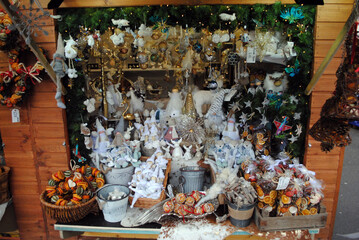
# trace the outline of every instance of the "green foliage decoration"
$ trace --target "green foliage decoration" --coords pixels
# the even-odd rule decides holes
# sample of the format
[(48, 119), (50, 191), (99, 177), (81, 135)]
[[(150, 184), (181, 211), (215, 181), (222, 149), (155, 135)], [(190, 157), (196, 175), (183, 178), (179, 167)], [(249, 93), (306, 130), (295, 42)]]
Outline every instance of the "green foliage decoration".
[[(111, 19), (125, 19), (129, 20), (131, 29), (137, 28), (143, 23), (150, 27), (154, 24), (149, 20), (153, 16), (163, 20), (169, 26), (181, 25), (183, 27), (194, 27), (198, 31), (202, 29), (207, 29), (210, 31), (214, 31), (218, 29), (233, 31), (238, 27), (242, 27), (247, 26), (248, 30), (252, 30), (259, 28), (263, 31), (279, 31), (291, 41), (295, 42), (295, 49), (297, 56), (288, 63), (289, 67), (294, 65), (295, 61), (298, 60), (300, 64), (300, 69), (299, 73), (292, 77), (288, 76), (289, 80), (288, 94), (295, 95), (299, 99), (299, 103), (294, 105), (286, 103), (279, 110), (267, 109), (267, 115), (273, 122), (273, 116), (281, 117), (284, 114), (291, 118), (295, 110), (302, 113), (301, 119), (298, 123), (303, 125), (303, 133), (301, 138), (293, 144), (290, 144), (290, 151), (294, 157), (302, 157), (304, 152), (304, 139), (309, 111), (308, 106), (308, 98), (303, 93), (305, 88), (310, 80), (313, 57), (313, 32), (316, 9), (314, 6), (301, 6), (304, 18), (297, 21), (289, 25), (288, 21), (280, 17), (282, 11), (288, 10), (292, 7), (301, 7), (298, 5), (287, 5), (277, 2), (271, 5), (258, 4), (252, 5), (206, 5), (194, 6), (178, 5), (174, 6), (168, 5), (154, 6), (111, 8), (59, 9), (58, 14), (62, 15), (63, 20), (58, 22), (58, 29), (63, 35), (65, 39), (70, 36), (76, 36), (79, 32), (79, 26), (84, 26), (92, 30), (97, 29), (102, 33), (109, 28), (113, 26)], [(86, 98), (80, 86), (75, 86), (82, 83), (84, 77), (80, 77), (74, 81), (75, 87), (69, 91), (68, 98), (67, 107), (68, 122), (72, 148), (79, 142), (81, 155), (84, 150), (83, 141), (79, 135), (79, 125), (82, 121), (81, 116), (84, 112), (83, 102)], [(220, 20), (219, 13), (236, 13), (236, 20), (231, 22), (225, 22)], [(256, 104), (260, 104), (263, 97), (260, 93)], [(286, 96), (284, 96), (282, 101), (286, 102)], [(255, 119), (260, 116), (254, 116)]]

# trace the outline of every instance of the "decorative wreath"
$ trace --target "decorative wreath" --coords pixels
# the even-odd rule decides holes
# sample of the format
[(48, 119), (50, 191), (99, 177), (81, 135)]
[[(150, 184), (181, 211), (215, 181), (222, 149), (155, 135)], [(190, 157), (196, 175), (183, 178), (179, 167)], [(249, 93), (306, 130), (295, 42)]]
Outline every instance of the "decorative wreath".
[(8, 107), (12, 107), (19, 104), (22, 101), (23, 97), (31, 87), (33, 85), (37, 82), (41, 83), (41, 79), (39, 76), (40, 72), (45, 68), (39, 63), (41, 62), (36, 62), (34, 66), (30, 66), (26, 67), (23, 63), (19, 63), (18, 54), (17, 50), (11, 50), (9, 53), (9, 59), (10, 71), (0, 72), (0, 103)]
[(10, 26), (12, 25), (12, 21), (8, 14), (2, 9), (0, 9), (0, 50), (5, 51), (7, 51), (16, 46), (18, 37), (18, 32), (16, 31), (12, 31)]

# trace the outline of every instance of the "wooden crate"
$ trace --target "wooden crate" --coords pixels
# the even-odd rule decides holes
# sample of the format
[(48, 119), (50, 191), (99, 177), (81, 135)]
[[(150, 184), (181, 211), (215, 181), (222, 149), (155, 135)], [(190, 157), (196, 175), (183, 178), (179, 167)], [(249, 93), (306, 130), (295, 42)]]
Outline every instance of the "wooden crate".
[[(169, 174), (171, 170), (171, 159), (167, 159), (169, 158), (165, 159), (168, 160), (167, 167), (165, 173), (165, 178), (163, 184), (164, 188), (161, 193), (160, 197), (158, 199), (144, 198), (138, 198), (138, 199), (134, 205), (134, 207), (143, 208), (150, 208), (160, 202), (166, 199), (165, 188), (166, 190)], [(149, 158), (147, 157), (141, 157), (140, 159), (141, 161), (145, 161)], [(129, 203), (132, 204), (133, 197), (129, 196)]]
[(254, 216), (255, 220), (255, 223), (260, 231), (284, 231), (295, 230), (306, 229), (323, 228), (326, 226), (327, 218), (328, 214), (324, 205), (320, 205), (320, 214), (310, 215), (306, 215), (282, 217), (263, 217), (259, 211), (258, 207), (255, 208), (255, 212)]

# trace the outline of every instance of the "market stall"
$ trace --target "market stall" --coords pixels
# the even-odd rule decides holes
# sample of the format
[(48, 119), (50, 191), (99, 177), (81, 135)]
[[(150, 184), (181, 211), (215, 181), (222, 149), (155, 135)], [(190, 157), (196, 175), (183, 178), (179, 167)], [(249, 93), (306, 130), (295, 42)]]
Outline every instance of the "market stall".
[[(25, 150), (29, 159), (37, 158), (29, 166), (36, 165), (33, 182), (37, 182), (36, 192), (49, 213), (61, 210), (72, 211), (95, 198), (95, 189), (102, 187), (105, 182), (115, 184), (122, 182), (131, 192), (114, 188), (109, 192), (118, 200), (128, 200), (131, 207), (160, 207), (160, 215), (167, 213), (186, 219), (191, 216), (200, 217), (216, 212), (218, 206), (228, 206), (232, 211), (250, 206), (251, 215), (255, 210), (257, 227), (261, 229), (259, 217), (299, 219), (305, 217), (314, 220), (308, 226), (302, 225), (303, 229), (325, 227), (327, 212), (321, 204), (323, 195), (319, 176), (308, 170), (325, 169), (331, 166), (310, 159), (321, 155), (306, 147), (308, 140), (305, 134), (308, 128), (309, 98), (303, 93), (311, 77), (313, 54), (313, 30), (315, 26), (315, 7), (276, 3), (272, 5), (158, 6), (149, 7), (57, 10), (63, 20), (57, 22), (59, 33), (56, 48), (52, 48), (53, 57), (52, 66), (56, 74), (57, 86), (43, 82), (26, 108), (20, 108), (20, 124), (28, 128), (32, 140)], [(3, 122), (2, 135), (6, 145), (23, 135), (22, 130), (12, 137), (7, 137), (7, 131), (16, 129)], [(11, 152), (5, 148), (5, 156), (14, 167), (14, 177), (21, 179), (22, 166), (11, 160)], [(339, 151), (334, 149), (329, 158), (336, 162)], [(339, 178), (329, 180), (334, 192)], [(33, 80), (37, 78), (34, 72), (23, 72)], [(335, 206), (332, 194), (330, 207), (329, 218)], [(54, 228), (63, 232), (67, 228), (58, 223)], [(112, 216), (103, 215), (106, 220), (119, 222), (123, 219), (109, 220)], [(18, 102), (4, 102), (12, 108)], [(67, 110), (67, 122), (62, 117), (63, 111)], [(285, 229), (266, 229), (271, 230), (294, 230), (290, 226)], [(234, 221), (230, 221), (238, 227), (245, 227)], [(55, 32), (46, 32), (55, 39)], [(65, 222), (78, 220), (66, 217)], [(173, 186), (174, 195), (166, 185)], [(140, 219), (142, 224), (152, 221)], [(30, 68), (36, 73), (42, 69)], [(45, 228), (46, 219), (39, 228)], [(191, 12), (191, 19), (184, 16)], [(2, 111), (8, 120), (7, 111)], [(85, 226), (78, 231), (87, 231)]]

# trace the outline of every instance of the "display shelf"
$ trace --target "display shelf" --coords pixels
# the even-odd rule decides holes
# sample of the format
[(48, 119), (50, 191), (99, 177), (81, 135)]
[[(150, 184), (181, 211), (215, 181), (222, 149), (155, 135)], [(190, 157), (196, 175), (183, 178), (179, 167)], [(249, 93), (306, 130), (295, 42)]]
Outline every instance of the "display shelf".
[[(126, 68), (121, 70), (124, 72), (130, 72), (134, 71), (134, 72), (151, 71), (165, 71), (186, 70), (183, 68), (148, 68), (144, 69), (140, 68)], [(196, 71), (199, 72), (205, 71), (204, 69), (200, 68)]]
[[(105, 221), (102, 213), (96, 215), (91, 214), (78, 222), (68, 223), (56, 223), (54, 226), (55, 230), (58, 230), (61, 238), (64, 239), (75, 236), (107, 237), (117, 237), (129, 239), (132, 238), (136, 238), (157, 239), (161, 232), (162, 225), (158, 223), (150, 223), (140, 226), (131, 228), (127, 227), (123, 227), (120, 223), (110, 223)], [(248, 227), (241, 229), (236, 229), (227, 239), (240, 239), (246, 236), (257, 236), (260, 240), (262, 235), (275, 237), (280, 235), (280, 232), (259, 232), (253, 221)], [(319, 229), (308, 229), (308, 231), (303, 229), (302, 235), (310, 237), (314, 240), (314, 234), (319, 234)], [(286, 233), (287, 239), (294, 239), (295, 231), (290, 231)], [(207, 219), (210, 222), (215, 223), (215, 219), (214, 216), (208, 216)], [(223, 223), (219, 223), (223, 225), (231, 226), (229, 219)], [(172, 222), (173, 218), (169, 218), (164, 224)]]

